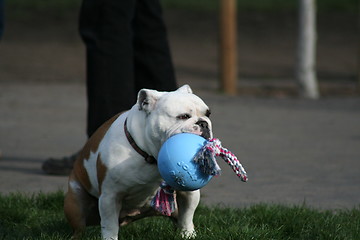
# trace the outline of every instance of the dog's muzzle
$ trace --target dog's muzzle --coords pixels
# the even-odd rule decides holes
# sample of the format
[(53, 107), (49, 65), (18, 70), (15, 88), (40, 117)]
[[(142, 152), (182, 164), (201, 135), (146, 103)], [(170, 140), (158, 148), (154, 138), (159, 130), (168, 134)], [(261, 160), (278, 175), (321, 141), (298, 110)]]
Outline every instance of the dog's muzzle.
[(199, 120), (199, 121), (195, 123), (200, 127), (201, 135), (203, 137), (206, 139), (210, 139), (211, 135), (208, 122), (207, 122), (204, 120)]

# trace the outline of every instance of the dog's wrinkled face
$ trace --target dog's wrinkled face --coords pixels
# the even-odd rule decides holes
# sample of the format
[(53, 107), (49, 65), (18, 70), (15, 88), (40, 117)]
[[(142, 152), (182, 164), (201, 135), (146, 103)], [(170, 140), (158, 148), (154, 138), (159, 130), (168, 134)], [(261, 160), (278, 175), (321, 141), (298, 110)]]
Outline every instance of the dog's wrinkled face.
[(207, 139), (212, 138), (212, 126), (209, 118), (210, 114), (210, 109), (199, 97), (193, 94), (191, 88), (187, 84), (173, 92), (160, 92), (152, 90), (140, 90), (138, 97), (139, 110), (146, 112), (146, 132), (150, 138), (160, 139), (161, 143), (162, 143), (172, 136), (179, 133), (193, 133), (201, 136)]

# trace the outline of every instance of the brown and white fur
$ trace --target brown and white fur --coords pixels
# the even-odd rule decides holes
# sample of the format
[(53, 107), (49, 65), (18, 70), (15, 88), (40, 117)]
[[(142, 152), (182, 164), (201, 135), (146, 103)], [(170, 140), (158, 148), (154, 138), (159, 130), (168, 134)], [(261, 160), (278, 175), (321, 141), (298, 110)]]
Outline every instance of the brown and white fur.
[[(145, 89), (139, 91), (137, 103), (129, 111), (115, 116), (102, 125), (86, 143), (76, 161), (72, 172), (69, 178), (68, 191), (65, 198), (64, 209), (66, 217), (74, 230), (74, 237), (78, 236), (84, 231), (86, 226), (101, 224), (102, 239), (118, 239), (119, 227), (135, 220), (148, 216), (159, 215), (149, 205), (150, 201), (158, 188), (161, 178), (156, 164), (149, 164), (144, 159), (130, 144), (124, 133), (124, 123), (126, 118), (128, 130), (135, 142), (143, 151), (156, 158), (162, 144), (171, 136), (178, 133), (189, 132), (204, 136), (206, 138), (212, 137), (211, 123), (209, 119), (209, 108), (200, 98), (193, 94), (190, 86), (186, 85), (173, 92), (161, 92)], [(171, 218), (176, 222), (184, 237), (194, 236), (195, 232), (193, 222), (193, 216), (200, 199), (200, 191), (196, 190), (187, 192), (176, 191), (176, 197), (177, 211), (172, 214)]]

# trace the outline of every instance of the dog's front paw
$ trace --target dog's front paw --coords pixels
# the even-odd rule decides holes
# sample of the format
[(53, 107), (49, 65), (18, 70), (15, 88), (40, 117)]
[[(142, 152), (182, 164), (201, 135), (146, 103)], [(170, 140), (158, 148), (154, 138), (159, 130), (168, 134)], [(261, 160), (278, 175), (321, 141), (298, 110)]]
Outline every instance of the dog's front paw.
[(117, 235), (116, 237), (111, 237), (101, 238), (104, 240), (118, 240), (118, 239)]
[(184, 239), (192, 239), (196, 238), (196, 232), (193, 228), (193, 230), (185, 230), (185, 229), (181, 231), (181, 237)]
[(102, 240), (118, 240), (118, 234), (104, 231), (102, 233)]

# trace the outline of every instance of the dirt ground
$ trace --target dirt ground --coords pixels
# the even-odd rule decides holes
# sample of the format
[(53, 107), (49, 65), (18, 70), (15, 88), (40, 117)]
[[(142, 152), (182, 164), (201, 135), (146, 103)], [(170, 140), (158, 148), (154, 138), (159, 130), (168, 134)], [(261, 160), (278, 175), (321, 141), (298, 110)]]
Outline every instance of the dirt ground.
[[(49, 19), (40, 16), (14, 20), (9, 12), (4, 38), (0, 45), (0, 81), (9, 81), (80, 82), (84, 82), (84, 48), (77, 32), (77, 14), (75, 10), (67, 16), (60, 19)], [(292, 96), (296, 95), (296, 84), (293, 77), (296, 47), (297, 26), (296, 13), (286, 13), (268, 14), (252, 12), (243, 13), (238, 13), (238, 79), (239, 93), (243, 95), (271, 95), (281, 97), (285, 94)], [(189, 82), (196, 87), (212, 90), (218, 90), (218, 12), (214, 13), (165, 9), (164, 14), (168, 28), (170, 42), (179, 83)], [(318, 15), (318, 32), (317, 69), (323, 95), (356, 95), (357, 78), (358, 36), (356, 14), (332, 13)]]

